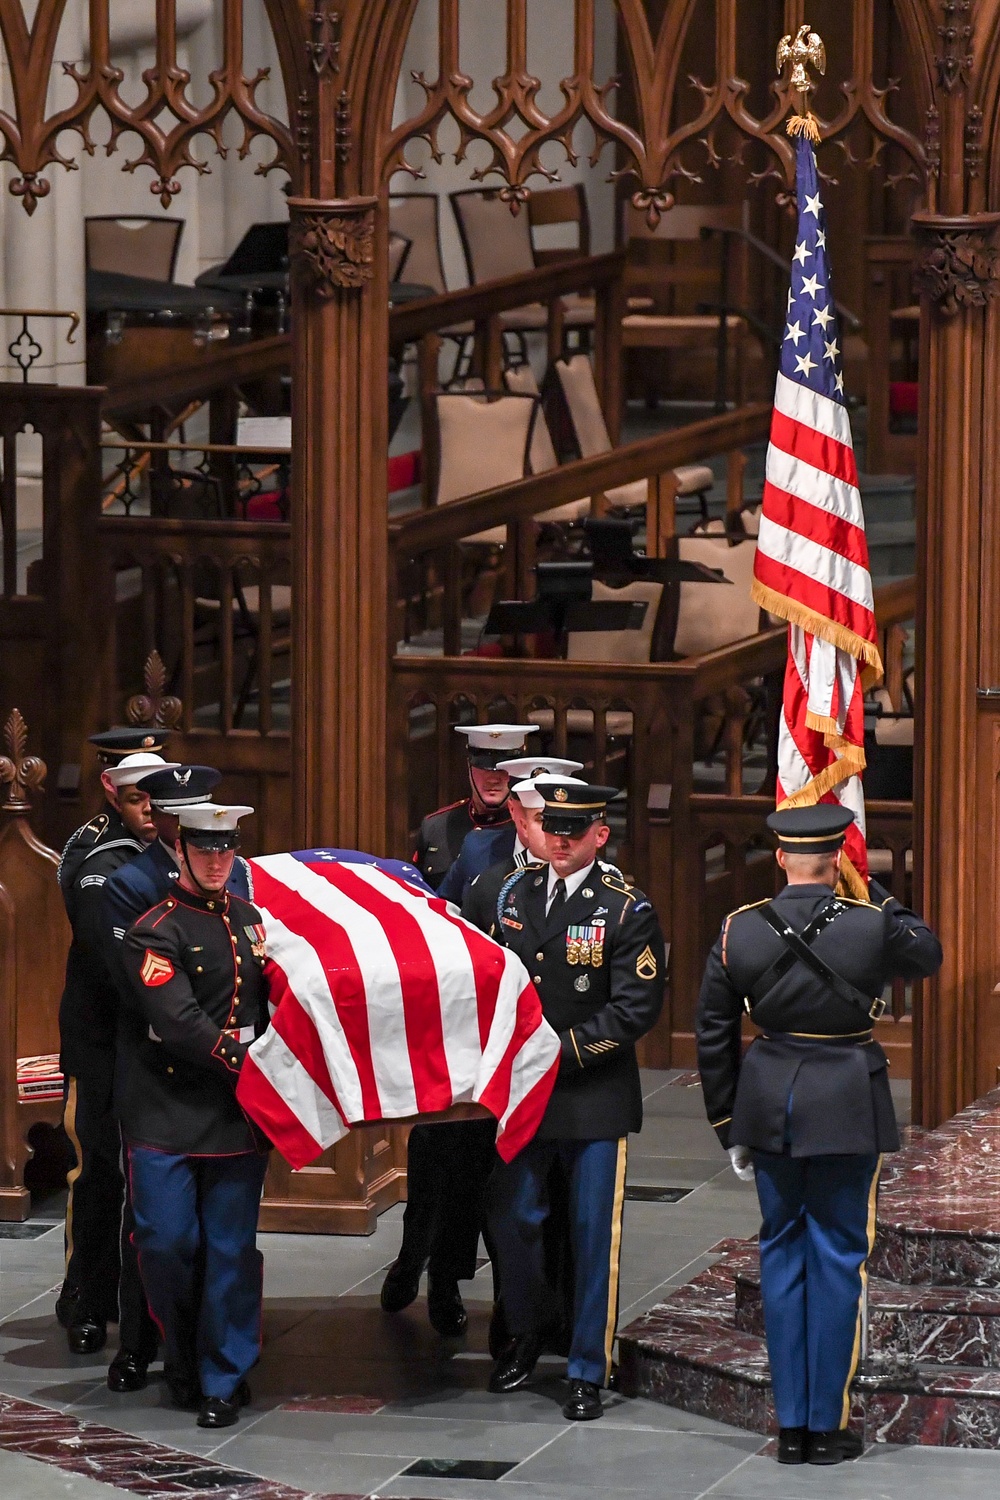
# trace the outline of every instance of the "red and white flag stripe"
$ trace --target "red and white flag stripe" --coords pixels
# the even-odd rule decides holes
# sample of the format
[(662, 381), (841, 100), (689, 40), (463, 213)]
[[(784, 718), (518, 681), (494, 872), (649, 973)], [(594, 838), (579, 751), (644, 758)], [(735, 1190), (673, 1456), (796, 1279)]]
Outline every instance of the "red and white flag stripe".
[(534, 1134), (546, 1106), (558, 1066), (560, 1043), (542, 1016), (539, 1000), (519, 959), (457, 916), (442, 899), (430, 897), (376, 865), (319, 862), (281, 853), (251, 861), (255, 898), (264, 921), (273, 1014), (269, 1032), (252, 1046), (239, 1080), (238, 1099), (294, 1166), (304, 1166), (358, 1123), (441, 1111), (463, 1102), (482, 1103), (499, 1120), (498, 1151), (509, 1160)]
[(848, 834), (843, 874), (858, 894), (866, 894), (867, 859), (861, 772), (864, 768), (864, 691), (882, 675), (863, 510), (844, 387), (837, 321), (826, 256), (826, 226), (814, 153), (808, 140), (801, 135), (796, 146), (799, 217), (786, 326), (777, 378), (752, 592), (759, 605), (789, 622), (788, 656), (779, 729), (777, 804), (809, 805), (825, 799), (838, 801), (855, 815)]

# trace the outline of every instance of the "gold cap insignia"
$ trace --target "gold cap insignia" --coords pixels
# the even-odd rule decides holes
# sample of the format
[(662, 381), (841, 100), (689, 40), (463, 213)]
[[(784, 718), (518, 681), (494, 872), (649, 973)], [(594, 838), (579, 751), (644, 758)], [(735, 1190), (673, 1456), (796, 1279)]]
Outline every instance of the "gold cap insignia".
[(554, 799), (558, 802), (564, 802), (568, 801), (569, 794), (564, 788), (560, 787), (555, 790), (554, 795)]
[(636, 973), (638, 977), (650, 981), (657, 977), (658, 969), (657, 960), (651, 948), (648, 945), (636, 960)]
[(155, 743), (155, 737), (147, 734), (142, 741), (142, 748), (147, 749), (151, 748)]

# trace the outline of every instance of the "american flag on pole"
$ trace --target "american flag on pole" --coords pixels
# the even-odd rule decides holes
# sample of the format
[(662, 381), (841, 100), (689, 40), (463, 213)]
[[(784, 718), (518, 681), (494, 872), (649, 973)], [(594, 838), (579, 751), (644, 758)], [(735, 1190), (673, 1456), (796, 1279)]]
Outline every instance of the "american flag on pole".
[(761, 607), (789, 621), (789, 643), (778, 744), (778, 806), (838, 802), (853, 813), (855, 821), (848, 831), (843, 873), (856, 894), (867, 896), (867, 860), (863, 793), (860, 774), (864, 767), (863, 694), (882, 675), (864, 521), (844, 387), (841, 347), (827, 255), (826, 225), (813, 146), (803, 134), (797, 142), (798, 227), (774, 407), (752, 593)]
[(252, 1045), (238, 1080), (237, 1098), (248, 1115), (260, 1125), (294, 1169), (303, 1167), (359, 1123), (444, 1111), (459, 1103), (481, 1103), (498, 1119), (497, 1151), (508, 1161), (532, 1138), (544, 1113), (559, 1065), (560, 1040), (542, 1016), (539, 999), (519, 958), (465, 922), (424, 884), (415, 868), (346, 851), (314, 850), (271, 855), (249, 861), (255, 902), (263, 917), (272, 1019), (268, 1031)]

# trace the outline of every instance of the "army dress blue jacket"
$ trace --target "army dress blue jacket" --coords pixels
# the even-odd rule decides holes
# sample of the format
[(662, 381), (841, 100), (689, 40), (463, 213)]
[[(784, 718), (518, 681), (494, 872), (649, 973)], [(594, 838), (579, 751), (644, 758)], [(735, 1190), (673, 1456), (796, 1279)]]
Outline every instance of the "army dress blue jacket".
[(518, 954), (533, 980), (547, 1021), (558, 1034), (563, 1047), (559, 1075), (536, 1138), (566, 1140), (616, 1140), (642, 1127), (642, 1095), (635, 1043), (655, 1025), (663, 1004), (666, 947), (656, 914), (644, 894), (597, 861), (582, 884), (551, 919), (546, 916), (548, 864), (534, 863), (511, 875), (501, 888), (497, 904), (498, 939)]
[[(899, 1149), (899, 1135), (889, 1086), (886, 1053), (873, 1038), (871, 1015), (859, 1004), (840, 997), (799, 958), (757, 999), (755, 989), (787, 948), (760, 913), (768, 904), (799, 933), (834, 899), (829, 885), (805, 883), (786, 886), (772, 903), (760, 902), (729, 915), (708, 959), (696, 1017), (698, 1060), (707, 1115), (723, 1146), (740, 1145), (765, 1152), (795, 1156), (880, 1153)], [(880, 904), (842, 899), (845, 910), (820, 931), (812, 950), (838, 975), (874, 1003), (894, 977), (914, 979), (933, 974), (942, 962), (941, 944), (925, 923), (872, 881), (869, 888)], [(762, 1033), (743, 1054), (741, 1030), (744, 1013)]]

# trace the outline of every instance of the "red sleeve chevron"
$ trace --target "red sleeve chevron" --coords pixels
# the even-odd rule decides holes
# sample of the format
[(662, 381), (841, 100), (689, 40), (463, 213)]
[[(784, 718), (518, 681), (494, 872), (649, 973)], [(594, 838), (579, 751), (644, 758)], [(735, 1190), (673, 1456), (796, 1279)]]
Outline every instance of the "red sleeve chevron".
[(848, 832), (844, 873), (860, 895), (868, 892), (863, 791), (859, 773), (865, 768), (863, 693), (882, 673), (863, 512), (844, 387), (838, 329), (826, 253), (826, 224), (812, 145), (801, 136), (797, 145), (798, 231), (774, 409), (752, 595), (761, 606), (789, 621), (789, 644), (778, 745), (778, 805), (811, 805), (821, 800), (841, 802), (856, 819)]
[(450, 911), (446, 902), (375, 862), (348, 863), (326, 850), (276, 855), (250, 860), (255, 901), (264, 920), (272, 1021), (267, 1033), (250, 1047), (237, 1087), (238, 1101), (294, 1168), (303, 1167), (359, 1123), (439, 1112), (466, 1101), (483, 1104), (498, 1121), (497, 1151), (508, 1161), (532, 1138), (543, 1116), (559, 1068), (560, 1040), (542, 1016), (540, 1001), (520, 960)]

